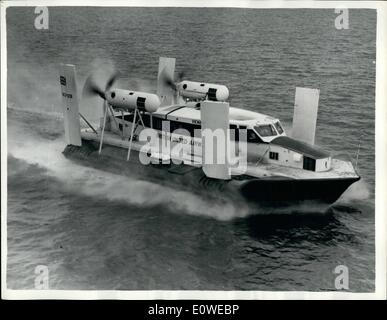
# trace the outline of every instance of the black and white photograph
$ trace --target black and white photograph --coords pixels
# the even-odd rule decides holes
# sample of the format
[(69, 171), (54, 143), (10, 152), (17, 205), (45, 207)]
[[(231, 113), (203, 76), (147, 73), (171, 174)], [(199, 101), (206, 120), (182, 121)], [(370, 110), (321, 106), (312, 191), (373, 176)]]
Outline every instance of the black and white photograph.
[(219, 2), (148, 2), (144, 7), (139, 1), (110, 4), (98, 1), (69, 5), (65, 3), (2, 1), (1, 97), (2, 169), (2, 296), (8, 298), (51, 298), (81, 299), (99, 291), (98, 298), (147, 299), (231, 299), (291, 298), (358, 299), (363, 294), (379, 299), (386, 298), (385, 203), (386, 119), (385, 66), (379, 52), (386, 52), (385, 31), (379, 30), (387, 7), (378, 1), (356, 6), (357, 1), (334, 3), (285, 1), (271, 6), (264, 0), (223, 5)]

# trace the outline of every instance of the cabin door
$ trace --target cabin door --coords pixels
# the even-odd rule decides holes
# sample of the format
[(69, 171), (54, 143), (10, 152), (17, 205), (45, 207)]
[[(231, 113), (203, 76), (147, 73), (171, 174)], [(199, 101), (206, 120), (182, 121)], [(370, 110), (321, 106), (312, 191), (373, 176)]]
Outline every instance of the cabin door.
[(316, 165), (316, 160), (305, 156), (303, 158), (303, 169), (313, 171), (315, 171)]

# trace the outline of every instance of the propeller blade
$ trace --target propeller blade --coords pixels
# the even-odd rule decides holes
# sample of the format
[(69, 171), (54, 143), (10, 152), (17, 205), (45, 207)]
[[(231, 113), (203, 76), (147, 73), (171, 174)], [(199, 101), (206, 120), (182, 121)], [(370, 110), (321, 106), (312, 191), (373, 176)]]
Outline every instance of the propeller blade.
[(95, 81), (94, 76), (94, 74), (91, 74), (86, 80), (84, 85), (82, 94), (85, 96), (89, 96), (89, 97), (97, 95), (104, 99), (106, 98), (105, 95), (104, 91), (101, 89)]
[(97, 95), (106, 101), (106, 97), (105, 92), (107, 92), (112, 86), (119, 76), (119, 72), (118, 71), (114, 71), (114, 72), (109, 78), (106, 83), (105, 88), (105, 90), (102, 90), (100, 86), (96, 83), (95, 77), (95, 73), (93, 73), (86, 79), (85, 84), (83, 90), (83, 95), (86, 96), (91, 97)]
[(178, 74), (178, 76), (176, 82), (181, 82), (183, 79), (185, 75), (185, 72), (184, 71), (180, 71)]
[(177, 85), (178, 83), (182, 81), (185, 75), (185, 73), (184, 71), (180, 71), (177, 76), (176, 80), (173, 79), (169, 76), (163, 72), (161, 75), (161, 80), (165, 86), (167, 86), (176, 91), (178, 90)]
[(118, 78), (119, 78), (120, 74), (118, 71), (114, 71), (114, 72), (110, 77), (107, 83), (105, 88), (105, 92), (109, 90)]
[(168, 75), (164, 72), (162, 72), (160, 76), (161, 79), (160, 79), (164, 86), (166, 86), (172, 88), (174, 90), (176, 90), (176, 85), (173, 79)]

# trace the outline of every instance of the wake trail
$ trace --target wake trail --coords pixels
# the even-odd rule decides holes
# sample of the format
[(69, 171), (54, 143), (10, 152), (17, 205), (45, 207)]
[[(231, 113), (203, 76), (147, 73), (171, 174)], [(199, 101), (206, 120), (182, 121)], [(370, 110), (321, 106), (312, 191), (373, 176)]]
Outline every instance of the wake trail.
[(46, 169), (48, 175), (60, 181), (67, 191), (76, 194), (80, 193), (87, 196), (101, 198), (113, 201), (118, 201), (133, 205), (144, 207), (153, 207), (159, 205), (164, 205), (174, 212), (183, 212), (189, 214), (211, 217), (220, 220), (228, 220), (248, 216), (248, 208), (243, 208), (240, 203), (236, 204), (219, 201), (210, 200), (195, 194), (170, 188), (151, 182), (136, 179), (132, 177), (122, 176), (77, 164), (64, 157), (62, 153), (65, 146), (62, 136), (53, 140), (45, 139), (28, 130), (24, 126), (20, 126), (8, 120), (8, 153), (14, 157)]

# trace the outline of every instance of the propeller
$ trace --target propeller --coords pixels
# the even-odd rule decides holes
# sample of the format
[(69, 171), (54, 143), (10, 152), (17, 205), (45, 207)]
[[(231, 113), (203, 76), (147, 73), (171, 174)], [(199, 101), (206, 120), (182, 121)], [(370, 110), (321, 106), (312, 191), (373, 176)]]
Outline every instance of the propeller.
[(161, 73), (161, 80), (164, 85), (176, 91), (177, 91), (177, 84), (182, 81), (183, 77), (185, 76), (185, 72), (184, 71), (180, 71), (178, 74), (176, 79), (175, 80), (164, 72)]
[(114, 71), (110, 76), (107, 81), (104, 89), (103, 90), (99, 84), (98, 85), (95, 78), (96, 74), (94, 73), (93, 73), (86, 79), (85, 84), (83, 88), (83, 95), (85, 96), (89, 96), (89, 97), (97, 95), (101, 97), (102, 99), (106, 100), (106, 92), (110, 90), (110, 89), (118, 78), (119, 76), (119, 72), (115, 70)]

